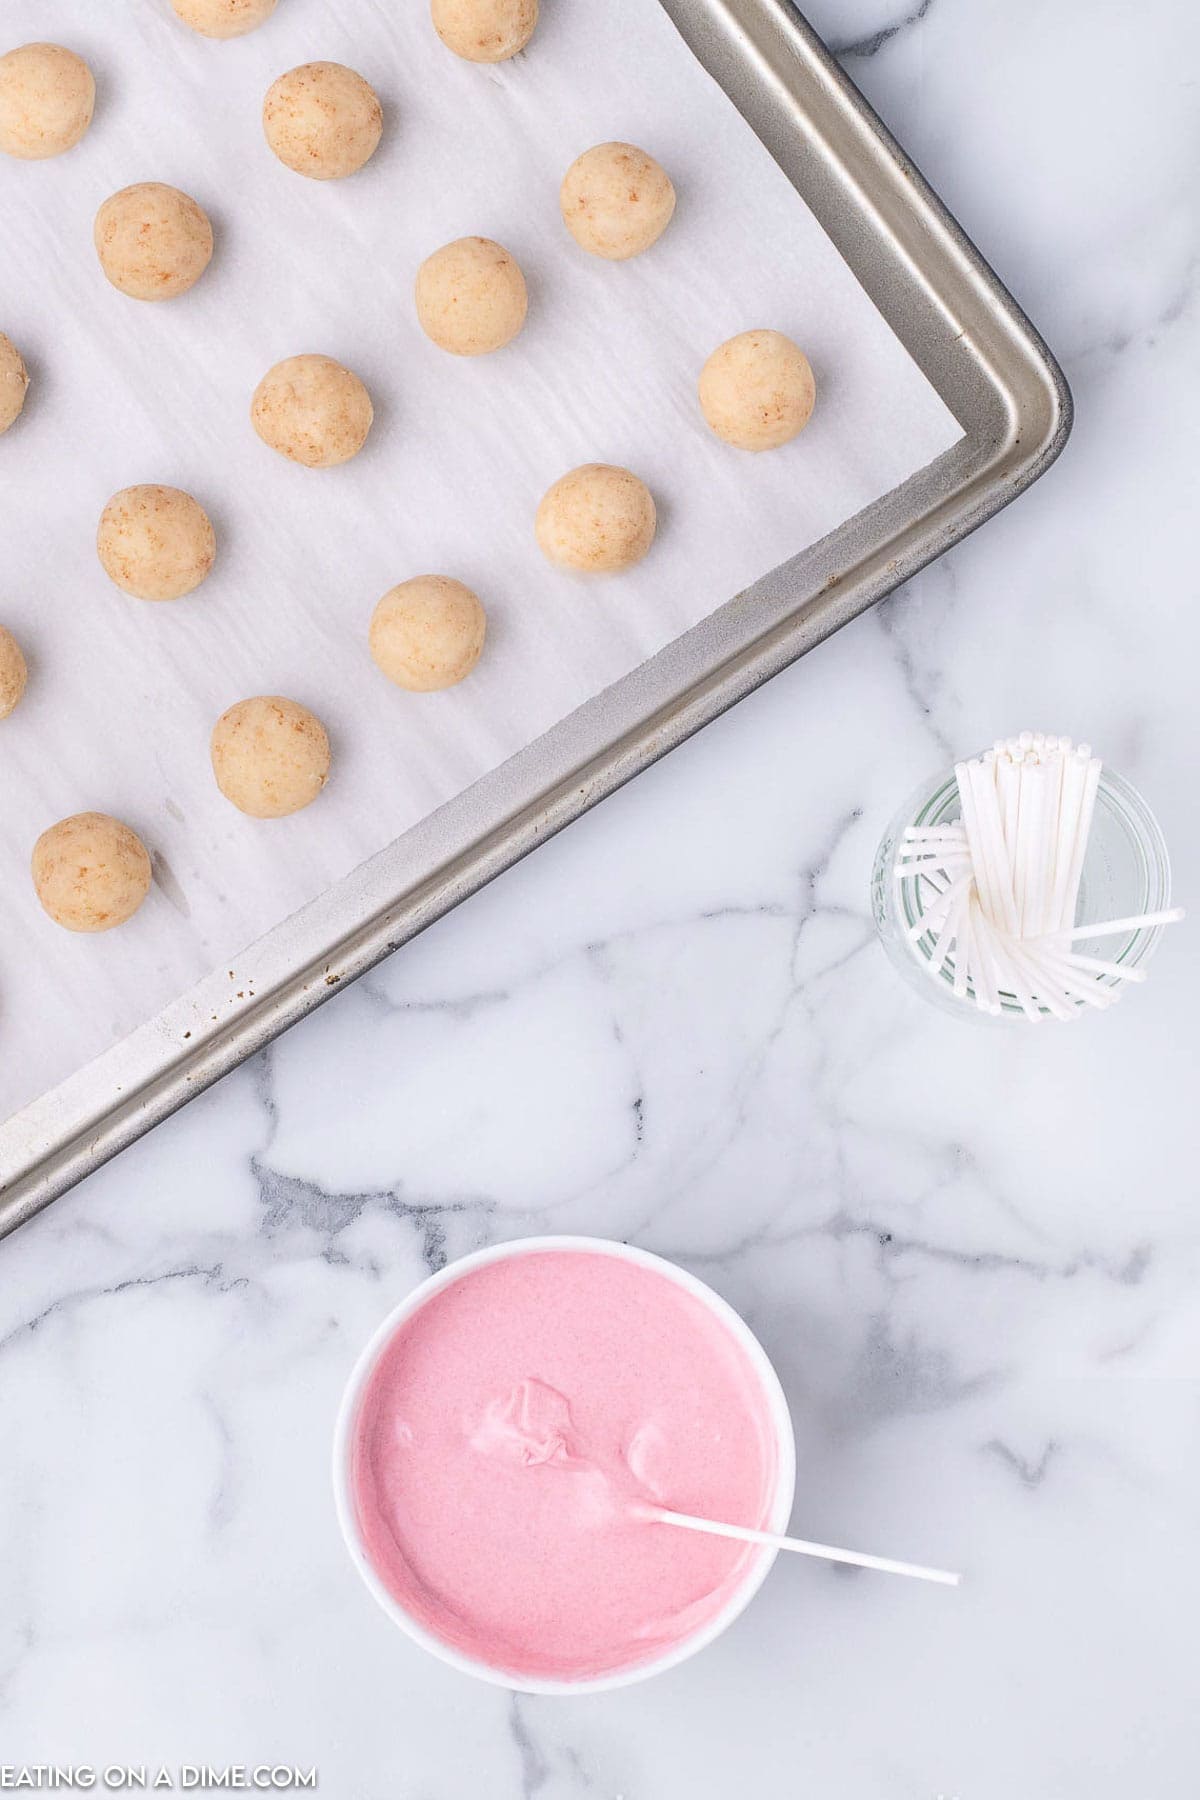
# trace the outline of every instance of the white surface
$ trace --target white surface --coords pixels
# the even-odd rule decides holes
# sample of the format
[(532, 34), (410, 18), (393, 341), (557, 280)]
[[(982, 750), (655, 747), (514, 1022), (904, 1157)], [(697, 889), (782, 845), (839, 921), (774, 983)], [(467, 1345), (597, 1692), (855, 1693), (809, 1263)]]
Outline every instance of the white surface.
[[(2, 616), (32, 657), (30, 693), (0, 740), (0, 989), (4, 1019), (0, 1117), (71, 1071), (712, 609), (927, 463), (960, 432), (748, 127), (687, 51), (655, 0), (554, 0), (529, 54), (495, 70), (464, 64), (438, 42), (422, 5), (346, 0), (334, 22), (311, 0), (286, 0), (268, 28), (235, 43), (211, 43), (179, 27), (164, 0), (126, 0), (90, 20), (75, 0), (4, 0), (5, 41), (59, 35), (94, 61), (101, 82), (95, 124), (79, 150), (60, 161), (0, 166), (5, 245), (3, 327), (29, 358), (35, 385), (0, 460), (6, 527)], [(134, 926), (99, 941), (72, 939), (42, 916), (26, 874), (33, 840), (59, 816), (90, 808), (113, 812), (138, 828), (158, 861), (159, 883)], [(325, 720), (335, 747), (330, 788), (306, 814), (267, 824), (240, 817), (215, 789), (206, 748), (213, 722), (232, 701), (265, 691), (301, 699)], [(811, 354), (821, 395), (811, 428), (785, 451), (752, 459), (716, 441), (699, 415), (695, 384), (707, 354), (733, 332), (763, 323), (790, 331)], [(349, 62), (376, 84), (387, 110), (384, 144), (362, 174), (337, 184), (306, 181), (275, 161), (261, 139), (261, 96), (279, 71), (316, 55)], [(218, 247), (210, 270), (186, 297), (148, 306), (108, 287), (91, 246), (92, 216), (107, 193), (141, 178), (174, 182), (211, 210)], [(405, 696), (375, 672), (365, 637), (373, 604), (393, 582), (427, 571), (452, 573), (477, 588), (490, 612), (489, 646), (470, 681), (445, 695)], [(220, 541), (214, 575), (191, 598), (155, 607), (112, 587), (94, 555), (95, 522), (112, 491), (141, 480), (183, 486), (211, 511)], [(559, 474), (590, 459), (630, 465), (649, 483), (661, 510), (660, 540), (631, 575), (594, 583), (550, 570), (533, 541), (536, 503)], [(492, 358), (452, 359), (423, 338), (410, 298), (417, 264), (445, 241), (471, 232), (497, 237), (517, 256), (531, 286), (531, 315), (519, 340)], [(332, 354), (362, 375), (376, 401), (377, 423), (361, 457), (334, 471), (305, 471), (270, 453), (250, 429), (249, 395), (271, 364), (305, 349)], [(655, 252), (623, 266), (585, 256), (561, 225), (560, 178), (580, 150), (611, 136), (636, 140), (659, 154), (681, 192), (676, 219)]]
[[(1177, 898), (1200, 897), (1195, 811), (1194, 492), (1200, 357), (1195, 200), (1195, 85), (1200, 19), (1192, 6), (934, 0), (924, 19), (848, 65), (1062, 355), (1079, 404), (1075, 438), (1045, 481), (881, 610), (859, 621), (423, 937), (0, 1248), (0, 1741), (3, 1760), (315, 1761), (332, 1800), (1195, 1800), (1200, 1442), (1200, 1258), (1194, 1155), (1200, 974), (1193, 921), (1167, 933), (1145, 988), (1070, 1031), (998, 1032), (939, 1015), (893, 977), (867, 923), (866, 886), (876, 840), (906, 792), (951, 757), (1027, 724), (1089, 738), (1153, 804), (1175, 856)], [(743, 1311), (778, 1364), (802, 1441), (794, 1530), (965, 1570), (959, 1593), (785, 1559), (734, 1630), (688, 1666), (641, 1689), (578, 1701), (511, 1702), (426, 1659), (380, 1616), (345, 1558), (328, 1489), (329, 1446), (340, 1390), (369, 1332), (433, 1260), (534, 1230), (603, 1232), (679, 1256)], [(814, 21), (833, 37), (870, 36), (901, 16), (884, 0), (819, 0)]]

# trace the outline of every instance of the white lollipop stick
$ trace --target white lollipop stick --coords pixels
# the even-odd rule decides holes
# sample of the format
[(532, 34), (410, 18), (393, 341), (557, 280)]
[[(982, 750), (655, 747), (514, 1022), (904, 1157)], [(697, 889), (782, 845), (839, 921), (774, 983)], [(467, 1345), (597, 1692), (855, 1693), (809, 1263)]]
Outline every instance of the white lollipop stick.
[(984, 920), (976, 919), (976, 929), (983, 927), (981, 934), (985, 950), (991, 959), (996, 978), (998, 995), (1001, 989), (1012, 994), (1018, 1001), (1026, 1015), (1032, 1022), (1041, 1023), (1042, 1015), (1010, 951), (1011, 939), (1002, 940), (999, 934)]
[(887, 1572), (956, 1587), (962, 1582), (959, 1574), (844, 1549), (746, 1527), (706, 1519), (655, 1506), (637, 1506), (638, 1515), (650, 1521), (835, 1562)]
[(999, 896), (993, 897), (992, 874), (980, 825), (970, 764), (963, 763), (955, 765), (955, 773), (963, 819), (980, 899), (986, 911), (993, 917), (999, 916)]
[(1021, 770), (1016, 863), (1018, 871), (1017, 899), (1018, 935), (1030, 935), (1033, 929), (1037, 904), (1038, 865), (1043, 817), (1044, 778), (1038, 766), (1024, 763)]
[(1100, 1010), (1114, 1004), (1119, 996), (1118, 989), (1101, 983), (1085, 971), (1075, 971), (1068, 961), (1043, 948), (1034, 952), (1039, 967), (1044, 970), (1048, 979), (1053, 980), (1064, 995), (1077, 998), (1085, 1004)]
[[(1051, 798), (1047, 811), (1046, 824), (1047, 841), (1043, 893), (1040, 921), (1040, 934), (1044, 935), (1057, 927), (1059, 919), (1057, 888), (1060, 857), (1065, 857), (1069, 865), (1071, 846), (1063, 846), (1065, 766), (1062, 757), (1056, 757), (1048, 772), (1050, 776)], [(1076, 821), (1072, 821), (1070, 828), (1073, 836)]]
[[(955, 871), (939, 867), (909, 872), (904, 878), (916, 882), (913, 899), (927, 910), (945, 895), (956, 878)], [(960, 872), (969, 878), (969, 868)], [(927, 895), (926, 888), (931, 892)]]
[(1014, 888), (1010, 859), (1005, 842), (999, 795), (994, 770), (979, 764), (968, 765), (974, 788), (977, 818), (985, 851), (990, 863), (992, 890), (1000, 911), (992, 915), (990, 921), (999, 928), (1015, 933), (1017, 922)]
[(896, 867), (895, 880), (902, 886), (905, 881), (918, 883), (917, 894), (921, 894), (920, 883), (924, 881), (934, 888), (935, 892), (943, 892), (942, 882), (965, 877), (969, 879), (972, 873), (969, 858), (953, 859), (938, 858), (915, 866)]
[(1085, 766), (1076, 836), (1063, 902), (1062, 919), (1064, 927), (1073, 925), (1076, 914), (1084, 864), (1092, 826), (1102, 764), (1099, 759), (1090, 759)]
[(1022, 932), (1025, 937), (1037, 935), (1045, 928), (1045, 916), (1051, 873), (1051, 848), (1057, 821), (1051, 815), (1052, 788), (1050, 771), (1042, 764), (1032, 777), (1031, 795), (1033, 799), (1032, 834), (1026, 893), (1026, 904), (1022, 914)]
[(998, 985), (995, 979), (985, 935), (989, 922), (986, 914), (976, 897), (972, 897), (972, 907), (970, 920), (971, 950), (970, 969), (975, 990), (976, 1003), (979, 1009), (996, 1016), (1002, 1011)]
[(944, 914), (948, 912), (955, 899), (969, 888), (972, 878), (970, 874), (964, 874), (953, 882), (951, 886), (943, 891), (931, 907), (924, 911), (916, 924), (908, 928), (908, 937), (915, 942), (939, 924)]
[(897, 860), (897, 872), (902, 874), (928, 864), (949, 866), (970, 861), (968, 851), (950, 848), (942, 849), (931, 848), (912, 852), (905, 852)]
[(1080, 969), (1084, 969), (1125, 981), (1142, 982), (1146, 981), (1146, 970), (1126, 966), (1109, 961), (1079, 954), (1074, 952), (1066, 952), (1067, 959), (1070, 964)]
[(1166, 910), (1076, 927), (1065, 933), (1053, 934), (1070, 942), (1109, 935), (1114, 935), (1161, 926), (1180, 921), (1185, 917), (1185, 910), (1181, 908), (1171, 908)]
[(961, 906), (954, 952), (953, 991), (958, 998), (966, 999), (971, 975), (972, 949), (971, 921), (972, 917), (971, 897), (969, 892), (964, 898)]
[[(1068, 928), (1073, 922), (1075, 894), (1071, 886), (1074, 876), (1076, 849), (1079, 839), (1088, 766), (1086, 761), (1075, 754), (1067, 760), (1063, 772), (1054, 879), (1050, 913), (1050, 929)], [(1080, 869), (1086, 846), (1086, 840), (1080, 855)]]
[(964, 854), (969, 850), (965, 834), (957, 837), (910, 839), (899, 846), (897, 854), (901, 857), (924, 853)]
[(930, 951), (928, 964), (929, 972), (933, 977), (939, 975), (952, 945), (957, 941), (960, 929), (959, 920), (968, 903), (965, 895), (959, 895), (952, 903), (946, 920)]
[(1026, 953), (1023, 944), (1013, 943), (1009, 945), (1010, 954), (1023, 979), (1027, 982), (1033, 995), (1044, 1009), (1061, 1022), (1066, 1022), (1075, 1018), (1078, 1010), (1062, 994), (1057, 985), (1034, 959)]
[(997, 784), (1002, 816), (1002, 829), (1007, 857), (1012, 875), (1014, 899), (1014, 913), (1017, 896), (1017, 878), (1015, 866), (1019, 804), (1019, 768), (1007, 758), (997, 764)]

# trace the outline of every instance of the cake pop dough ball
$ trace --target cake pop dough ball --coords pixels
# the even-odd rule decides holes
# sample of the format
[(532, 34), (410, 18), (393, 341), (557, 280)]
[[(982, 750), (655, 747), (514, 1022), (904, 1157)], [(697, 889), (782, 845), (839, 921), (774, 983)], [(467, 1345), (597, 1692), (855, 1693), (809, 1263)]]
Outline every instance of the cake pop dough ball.
[(370, 653), (383, 674), (402, 688), (422, 692), (448, 688), (463, 680), (474, 668), (482, 652), (486, 631), (486, 613), (476, 593), (458, 581), (441, 575), (427, 575), (408, 580), (391, 589), (377, 604), (369, 630)]
[(583, 572), (616, 572), (633, 566), (648, 554), (656, 533), (656, 511), (653, 498), (644, 483), (627, 469), (611, 465), (588, 464), (571, 471), (552, 486), (539, 505), (536, 520), (537, 541), (547, 558), (560, 566)]
[(351, 459), (362, 449), (374, 420), (372, 403), (366, 387), (357, 376), (331, 358), (318, 354), (304, 354), (285, 359), (268, 371), (256, 389), (251, 404), (251, 421), (261, 440), (286, 458), (313, 468), (333, 467)]
[(711, 355), (700, 376), (699, 393), (702, 410), (711, 429), (728, 443), (753, 452), (777, 448), (794, 438), (806, 425), (814, 408), (815, 390), (813, 375), (807, 358), (794, 342), (776, 330), (751, 330), (727, 341)]
[(70, 931), (85, 933), (101, 932), (122, 924), (138, 910), (150, 889), (152, 874), (151, 861), (143, 842), (129, 826), (104, 813), (88, 812), (68, 817), (41, 834), (33, 850), (31, 868), (37, 898), (50, 918)]
[(524, 49), (532, 37), (538, 21), (538, 0), (431, 0), (431, 11), (434, 28), (444, 44), (457, 55), (473, 62), (494, 63), (509, 59)]
[(112, 285), (133, 298), (152, 302), (176, 297), (191, 288), (207, 268), (213, 252), (213, 232), (206, 213), (190, 196), (171, 186), (152, 182), (136, 184), (112, 195), (100, 208), (94, 224), (94, 240), (104, 274)]
[(342, 64), (322, 61), (302, 65), (280, 76), (267, 92), (263, 109), (263, 124), (268, 146), (285, 165), (303, 175), (320, 180), (345, 178), (362, 168), (375, 151), (382, 133), (382, 110), (377, 95), (363, 77)]
[(427, 336), (440, 348), (462, 357), (491, 353), (509, 343), (521, 330), (527, 313), (527, 288), (518, 263), (500, 244), (484, 237), (466, 237), (448, 244), (429, 257), (419, 268), (416, 283), (416, 304), (419, 321)]
[(211, 737), (211, 760), (219, 790), (242, 812), (259, 819), (287, 816), (309, 805), (325, 787), (330, 765), (330, 746), (324, 727), (310, 711), (292, 700), (276, 696), (249, 698), (229, 708), (217, 722)]
[(24, 693), (27, 681), (27, 666), (19, 644), (7, 629), (0, 624), (0, 719), (6, 718), (14, 710)]
[(91, 71), (81, 58), (64, 47), (46, 43), (30, 43), (0, 56), (0, 151), (25, 160), (52, 158), (70, 149), (84, 136), (93, 116), (95, 89)]
[(15, 421), (22, 411), (29, 383), (29, 378), (23, 359), (9, 338), (0, 332), (0, 434), (4, 433)]
[(612, 142), (597, 146), (581, 155), (566, 173), (559, 196), (563, 219), (578, 244), (590, 254), (610, 260), (626, 260), (648, 250), (664, 232), (673, 215), (676, 202), (674, 187), (663, 168), (647, 153), (628, 143)]
[(190, 494), (172, 487), (149, 484), (127, 488), (114, 495), (103, 509), (97, 535), (97, 552), (109, 578), (127, 594), (148, 601), (176, 600), (197, 588), (212, 568), (216, 553), (215, 533), (206, 512)]
[(275, 10), (277, 0), (172, 0), (174, 11), (181, 22), (200, 34), (213, 39), (231, 39), (245, 34), (261, 26)]

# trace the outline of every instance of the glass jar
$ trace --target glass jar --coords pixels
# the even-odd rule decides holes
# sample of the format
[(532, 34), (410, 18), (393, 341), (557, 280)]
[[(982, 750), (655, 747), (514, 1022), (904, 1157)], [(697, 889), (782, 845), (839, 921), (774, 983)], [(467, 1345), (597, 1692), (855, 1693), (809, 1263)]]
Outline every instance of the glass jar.
[[(1171, 875), (1167, 848), (1157, 821), (1136, 789), (1111, 769), (1102, 768), (1082, 876), (1075, 922), (1079, 925), (1158, 912), (1170, 906)], [(878, 845), (871, 881), (871, 910), (883, 949), (904, 979), (927, 999), (948, 1011), (989, 1023), (1028, 1018), (1015, 995), (1000, 991), (1000, 1017), (979, 1010), (972, 995), (965, 1001), (953, 992), (953, 970), (944, 965), (937, 974), (908, 934), (932, 898), (926, 883), (895, 880), (895, 862), (905, 829), (960, 821), (959, 794), (952, 771), (922, 785), (897, 814)], [(1072, 948), (1126, 967), (1143, 965), (1155, 950), (1165, 928), (1158, 926), (1093, 940), (1077, 939)], [(1098, 975), (1096, 980), (1103, 986), (1123, 986), (1116, 978)], [(1092, 1010), (1079, 1001), (1075, 1011)]]

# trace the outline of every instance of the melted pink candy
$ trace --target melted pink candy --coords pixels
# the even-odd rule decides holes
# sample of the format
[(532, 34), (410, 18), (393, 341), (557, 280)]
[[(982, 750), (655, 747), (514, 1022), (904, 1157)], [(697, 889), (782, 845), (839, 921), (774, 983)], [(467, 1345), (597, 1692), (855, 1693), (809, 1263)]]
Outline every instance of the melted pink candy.
[(482, 1265), (440, 1291), (400, 1326), (378, 1359), (360, 1406), (352, 1455), (354, 1501), (369, 1559), (396, 1600), (428, 1631), (472, 1658), (512, 1674), (569, 1679), (613, 1673), (660, 1656), (712, 1619), (728, 1603), (757, 1552), (736, 1544), (655, 1524), (637, 1515), (646, 1501), (720, 1519), (763, 1524), (775, 1481), (774, 1437), (768, 1405), (754, 1368), (741, 1345), (705, 1304), (660, 1272), (599, 1252), (546, 1250)]

